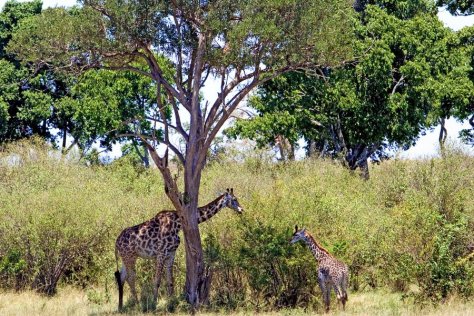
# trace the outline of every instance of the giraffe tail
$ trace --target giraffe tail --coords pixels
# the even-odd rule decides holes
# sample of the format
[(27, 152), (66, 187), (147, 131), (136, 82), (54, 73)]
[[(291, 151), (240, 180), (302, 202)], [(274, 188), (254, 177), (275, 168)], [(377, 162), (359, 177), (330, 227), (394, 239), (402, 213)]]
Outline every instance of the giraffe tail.
[(118, 250), (116, 246), (115, 248), (115, 255), (116, 263), (117, 271), (116, 269), (117, 273), (119, 271), (118, 256)]
[(122, 282), (121, 278), (121, 274), (119, 270), (118, 261), (118, 251), (116, 247), (115, 252), (115, 254), (117, 269), (114, 274), (117, 283), (119, 294), (119, 300), (118, 307), (119, 311), (121, 311), (123, 306), (123, 289), (124, 285)]

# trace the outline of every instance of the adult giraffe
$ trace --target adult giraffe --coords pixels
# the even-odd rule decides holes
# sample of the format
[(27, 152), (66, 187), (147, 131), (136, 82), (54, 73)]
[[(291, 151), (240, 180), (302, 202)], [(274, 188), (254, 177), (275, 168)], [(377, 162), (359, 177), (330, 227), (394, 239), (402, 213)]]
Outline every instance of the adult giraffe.
[[(166, 210), (160, 212), (153, 218), (140, 224), (124, 229), (117, 238), (115, 246), (115, 253), (117, 265), (117, 270), (115, 276), (118, 285), (119, 293), (119, 311), (123, 306), (123, 289), (125, 281), (129, 284), (134, 301), (138, 303), (138, 299), (135, 287), (135, 265), (137, 258), (156, 259), (156, 267), (153, 293), (154, 297), (154, 302), (156, 302), (163, 268), (166, 265), (168, 295), (173, 295), (174, 289), (172, 267), (176, 251), (180, 243), (180, 239), (178, 235), (181, 225), (181, 220), (176, 211), (170, 211)], [(213, 216), (224, 207), (228, 207), (240, 214), (243, 210), (233, 192), (233, 188), (225, 192), (213, 201), (206, 205), (198, 208), (199, 216), (198, 223), (202, 223)], [(118, 256), (121, 257), (123, 264), (121, 271), (119, 271), (118, 262)]]

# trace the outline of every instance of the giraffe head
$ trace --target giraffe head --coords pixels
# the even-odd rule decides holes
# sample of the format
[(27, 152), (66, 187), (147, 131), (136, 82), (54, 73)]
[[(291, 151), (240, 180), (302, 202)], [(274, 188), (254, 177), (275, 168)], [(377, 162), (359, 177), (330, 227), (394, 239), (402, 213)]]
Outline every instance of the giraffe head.
[(306, 228), (301, 228), (303, 229), (298, 230), (298, 226), (296, 224), (295, 226), (295, 230), (293, 234), (292, 238), (290, 242), (292, 244), (297, 242), (301, 240), (305, 240), (306, 238)]
[(237, 198), (233, 193), (233, 188), (229, 189), (228, 188), (224, 194), (224, 200), (225, 206), (230, 208), (240, 214), (243, 212), (243, 208), (240, 205)]

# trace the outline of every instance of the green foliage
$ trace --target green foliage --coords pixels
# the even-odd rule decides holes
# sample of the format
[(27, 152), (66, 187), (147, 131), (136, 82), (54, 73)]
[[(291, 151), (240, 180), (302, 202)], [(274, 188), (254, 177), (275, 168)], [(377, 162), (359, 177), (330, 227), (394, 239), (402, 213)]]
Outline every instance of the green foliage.
[(265, 224), (258, 221), (247, 223), (241, 227), (243, 244), (239, 248), (238, 262), (247, 276), (256, 309), (266, 306), (273, 306), (277, 308), (307, 306), (314, 302), (313, 293), (317, 278), (315, 273), (310, 273), (315, 266), (308, 251), (302, 247), (290, 245), (288, 236), (292, 234), (290, 229), (278, 229), (269, 224)]
[[(115, 238), (123, 227), (128, 216), (135, 222), (145, 218), (140, 216), (140, 211), (155, 199), (143, 200), (143, 196), (149, 195), (157, 189), (157, 183), (143, 175), (141, 181), (128, 176), (124, 168), (120, 168), (112, 175), (104, 168), (88, 169), (80, 164), (63, 159), (60, 154), (49, 149), (41, 143), (23, 142), (7, 147), (7, 151), (1, 153), (0, 190), (0, 254), (2, 287), (10, 286), (20, 289), (31, 287), (48, 294), (54, 294), (57, 285), (60, 280), (84, 286), (98, 282), (110, 272), (114, 265), (113, 256), (103, 256), (113, 244)], [(154, 200), (159, 203), (147, 208), (152, 210), (164, 205), (164, 201)], [(156, 189), (140, 190), (151, 186)], [(135, 214), (127, 214), (130, 210)]]
[(26, 3), (22, 3), (15, 1), (6, 1), (0, 15), (0, 58), (2, 59), (6, 57), (5, 47), (10, 40), (12, 36), (12, 31), (16, 28), (19, 21), (23, 19), (41, 13), (42, 1), (40, 0), (34, 0)]
[[(19, 29), (19, 24), (28, 29), (26, 34), (31, 41), (32, 21), (44, 22), (43, 15), (47, 16), (61, 12), (76, 18), (82, 18), (77, 8), (66, 12), (64, 9), (48, 10), (41, 15), (41, 2), (21, 3), (9, 0), (0, 15), (0, 56), (0, 123), (0, 143), (34, 135), (53, 140), (62, 137), (62, 147), (66, 152), (66, 135), (73, 138), (73, 143), (86, 153), (94, 142), (100, 140), (102, 146), (109, 149), (113, 143), (127, 139), (119, 135), (136, 132), (149, 136), (151, 127), (147, 117), (158, 118), (156, 111), (156, 89), (151, 79), (128, 72), (119, 73), (108, 71), (90, 71), (79, 77), (74, 74), (53, 71), (51, 65), (43, 63), (33, 70), (27, 68), (17, 54), (5, 54), (5, 48), (10, 42), (13, 32)], [(167, 79), (172, 76), (171, 67), (164, 57), (157, 57)], [(170, 119), (170, 110), (166, 109), (167, 119)], [(136, 68), (144, 68), (139, 63), (135, 63)], [(154, 133), (160, 138), (160, 129)]]
[(461, 222), (447, 223), (441, 220), (440, 231), (434, 236), (432, 252), (432, 256), (425, 265), (420, 265), (417, 274), (417, 278), (420, 282), (421, 292), (418, 297), (422, 299), (428, 298), (435, 302), (444, 301), (454, 292), (466, 297), (472, 296), (474, 288), (472, 283), (474, 268), (471, 264), (466, 264), (461, 258), (466, 249), (462, 249), (467, 245), (463, 241), (467, 227), (466, 222)]
[(383, 9), (390, 14), (394, 15), (400, 19), (408, 19), (412, 18), (417, 15), (421, 12), (428, 12), (432, 14), (436, 14), (437, 9), (432, 1), (428, 0), (359, 0), (360, 5), (364, 6), (369, 5), (376, 5)]
[(15, 249), (11, 249), (5, 254), (0, 262), (0, 275), (2, 280), (2, 284), (7, 285), (13, 288), (17, 289), (21, 287), (21, 281), (23, 277), (22, 273), (26, 267), (26, 261), (22, 257), (21, 251)]
[[(245, 211), (239, 216), (225, 208), (211, 220), (201, 225), (205, 261), (212, 276), (210, 309), (250, 309), (267, 310), (286, 307), (298, 307), (319, 310), (322, 305), (316, 279), (316, 264), (305, 244), (290, 245), (291, 231), (295, 224), (306, 227), (325, 248), (349, 266), (351, 293), (371, 288), (391, 289), (415, 298), (419, 302), (440, 302), (453, 296), (472, 297), (474, 282), (472, 244), (474, 239), (473, 158), (448, 148), (444, 158), (419, 161), (394, 160), (375, 166), (370, 181), (364, 181), (329, 161), (317, 160), (278, 164), (249, 153), (245, 159), (224, 156), (210, 164), (204, 173), (200, 204), (208, 202), (228, 187), (232, 187)], [(73, 284), (90, 289), (89, 300), (101, 305), (109, 296), (102, 287), (115, 292), (113, 272), (115, 268), (114, 241), (123, 228), (145, 221), (161, 210), (171, 208), (163, 190), (162, 180), (157, 171), (139, 168), (127, 159), (120, 159), (107, 166), (97, 165), (89, 168), (75, 161), (72, 153), (66, 157), (38, 143), (22, 142), (4, 149), (0, 154), (0, 287), (21, 289), (33, 287), (52, 294), (55, 268), (61, 268), (58, 285)], [(138, 278), (146, 297), (153, 276), (154, 264), (150, 261), (138, 260)], [(175, 269), (177, 290), (185, 283), (184, 248), (180, 247), (177, 254)], [(159, 295), (166, 294), (164, 281)]]
[[(42, 16), (31, 18), (24, 22), (9, 45), (9, 49), (24, 58), (36, 62), (40, 60), (49, 64), (72, 66), (77, 69), (87, 65), (96, 65), (104, 56), (110, 65), (124, 65), (130, 61), (121, 58), (136, 49), (138, 43), (151, 43), (158, 53), (168, 56), (179, 51), (185, 54), (186, 60), (196, 42), (192, 29), (207, 32), (213, 38), (220, 38), (229, 44), (229, 50), (224, 54), (221, 49), (209, 41), (205, 57), (208, 64), (217, 71), (223, 66), (232, 65), (232, 69), (243, 69), (254, 66), (256, 44), (261, 43), (261, 62), (269, 68), (280, 68), (289, 62), (293, 63), (304, 63), (314, 59), (323, 64), (334, 64), (350, 54), (348, 43), (351, 34), (346, 31), (351, 13), (350, 1), (279, 1), (269, 0), (200, 2), (184, 1), (177, 4), (184, 14), (188, 28), (184, 28), (181, 34), (177, 34), (173, 26), (169, 25), (169, 17), (173, 12), (175, 4), (163, 0), (145, 4), (138, 2), (125, 3), (116, 0), (102, 1), (83, 1), (83, 9), (75, 8), (68, 11), (61, 8), (44, 10)], [(97, 22), (112, 32), (108, 33), (96, 27)], [(77, 51), (91, 52), (87, 55), (80, 55)], [(195, 12), (195, 18), (188, 16), (188, 12)], [(71, 65), (71, 57), (76, 63)]]
[(309, 155), (316, 149), (323, 155), (334, 157), (343, 156), (352, 170), (354, 161), (366, 161), (368, 156), (375, 160), (386, 158), (385, 149), (395, 146), (408, 147), (414, 143), (422, 131), (437, 124), (440, 118), (456, 117), (461, 120), (468, 118), (472, 113), (474, 83), (470, 77), (472, 70), (470, 36), (468, 30), (458, 35), (442, 25), (431, 2), (427, 1), (369, 1), (358, 23), (354, 23), (352, 30), (355, 34), (354, 50), (359, 59), (340, 68), (324, 68), (317, 74), (290, 73), (266, 83), (260, 87), (255, 98), (251, 99), (250, 105), (257, 110), (258, 115), (247, 120), (239, 120), (226, 132), (233, 137), (240, 136), (256, 140), (259, 146), (274, 145), (276, 136), (282, 135), (294, 145), (301, 136), (307, 141)]
[[(61, 106), (69, 113), (74, 128), (70, 130), (71, 136), (83, 147), (87, 147), (99, 139), (102, 146), (109, 148), (113, 143), (126, 140), (128, 138), (123, 136), (134, 132), (147, 136), (151, 136), (151, 122), (146, 119), (159, 117), (156, 108), (156, 88), (150, 79), (130, 72), (115, 72), (103, 70), (85, 72), (72, 87), (70, 97), (62, 101)], [(167, 67), (166, 61), (161, 59), (163, 68)], [(160, 137), (159, 129), (155, 136)]]

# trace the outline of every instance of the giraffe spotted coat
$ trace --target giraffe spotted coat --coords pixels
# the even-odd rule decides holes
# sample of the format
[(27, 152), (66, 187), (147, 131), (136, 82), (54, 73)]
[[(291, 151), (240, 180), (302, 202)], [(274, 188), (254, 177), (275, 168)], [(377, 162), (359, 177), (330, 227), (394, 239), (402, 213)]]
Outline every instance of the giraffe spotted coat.
[[(155, 272), (153, 293), (155, 303), (157, 298), (158, 289), (160, 285), (162, 272), (164, 267), (167, 275), (167, 287), (168, 295), (174, 295), (173, 273), (172, 268), (177, 248), (181, 242), (178, 234), (181, 228), (181, 220), (176, 211), (165, 211), (160, 212), (153, 218), (140, 224), (124, 229), (117, 238), (115, 246), (115, 254), (117, 261), (117, 271), (115, 274), (119, 289), (119, 309), (123, 308), (123, 287), (125, 280), (129, 284), (134, 302), (138, 302), (138, 298), (135, 286), (136, 276), (135, 266), (137, 258), (155, 259)], [(229, 207), (239, 213), (243, 211), (233, 193), (233, 189), (229, 190), (210, 203), (204, 206), (198, 208), (199, 217), (197, 222), (201, 223), (212, 217), (221, 209), (225, 207)], [(121, 257), (123, 265), (120, 273), (118, 270), (118, 257)]]
[(348, 279), (348, 269), (347, 265), (333, 257), (329, 252), (316, 242), (309, 232), (304, 228), (300, 230), (295, 225), (295, 231), (292, 238), (291, 243), (294, 243), (300, 240), (304, 241), (310, 249), (318, 264), (318, 281), (320, 289), (321, 289), (325, 306), (326, 312), (329, 311), (330, 303), (330, 295), (331, 289), (334, 289), (338, 300), (342, 303), (343, 309), (345, 309), (345, 304), (348, 299), (347, 293)]

